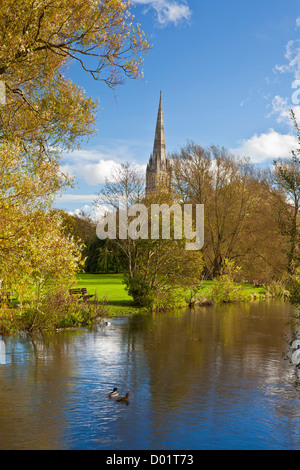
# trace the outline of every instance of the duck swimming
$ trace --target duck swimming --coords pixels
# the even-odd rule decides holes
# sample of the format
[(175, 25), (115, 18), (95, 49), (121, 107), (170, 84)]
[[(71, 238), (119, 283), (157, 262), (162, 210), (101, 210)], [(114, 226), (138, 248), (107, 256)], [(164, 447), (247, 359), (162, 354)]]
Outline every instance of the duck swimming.
[(112, 392), (111, 391), (108, 395), (109, 398), (113, 398), (118, 396), (118, 391), (119, 389), (115, 387)]
[(115, 400), (118, 402), (128, 402), (129, 400), (129, 393), (127, 392), (125, 396), (126, 397), (120, 397)]
[(99, 325), (102, 327), (106, 326), (110, 326), (112, 324), (108, 321), (105, 320), (101, 321)]

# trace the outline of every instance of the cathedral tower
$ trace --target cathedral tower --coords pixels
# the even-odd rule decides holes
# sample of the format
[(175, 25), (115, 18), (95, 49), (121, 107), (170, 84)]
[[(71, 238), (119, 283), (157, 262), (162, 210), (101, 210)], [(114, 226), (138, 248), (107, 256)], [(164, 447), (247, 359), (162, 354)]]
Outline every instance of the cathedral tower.
[(149, 162), (147, 166), (146, 173), (146, 195), (149, 194), (155, 190), (155, 188), (159, 182), (165, 182), (169, 187), (171, 184), (171, 167), (169, 159), (166, 152), (165, 134), (164, 125), (162, 102), (162, 92), (160, 92), (160, 99), (157, 119), (154, 143), (153, 152), (150, 157)]

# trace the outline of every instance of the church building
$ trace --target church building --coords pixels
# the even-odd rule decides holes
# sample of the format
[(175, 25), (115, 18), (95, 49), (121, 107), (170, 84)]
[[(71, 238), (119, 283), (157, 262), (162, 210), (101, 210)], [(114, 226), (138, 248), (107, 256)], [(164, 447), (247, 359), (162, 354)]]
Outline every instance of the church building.
[(162, 101), (162, 92), (160, 92), (160, 97), (158, 113), (157, 119), (153, 152), (150, 157), (149, 162), (147, 166), (146, 173), (146, 195), (151, 194), (160, 183), (164, 183), (169, 187), (171, 187), (171, 164), (166, 152), (165, 134)]

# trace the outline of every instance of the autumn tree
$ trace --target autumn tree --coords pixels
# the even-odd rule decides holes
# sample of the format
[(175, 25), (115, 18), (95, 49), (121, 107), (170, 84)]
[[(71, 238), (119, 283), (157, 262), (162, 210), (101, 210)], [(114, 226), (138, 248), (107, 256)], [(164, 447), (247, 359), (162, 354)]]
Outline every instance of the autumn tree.
[[(152, 205), (162, 206), (164, 204), (171, 206), (176, 203), (170, 190), (164, 186), (164, 182), (156, 186), (156, 192), (145, 197), (142, 190), (140, 175), (130, 166), (124, 165), (117, 174), (115, 173), (108, 179), (104, 189), (101, 193), (100, 199), (110, 205), (117, 220), (116, 229), (116, 237), (112, 240), (123, 252), (127, 261), (126, 265), (125, 282), (128, 292), (133, 298), (137, 305), (157, 309), (164, 309), (182, 302), (183, 293), (194, 285), (199, 282), (203, 267), (203, 260), (200, 251), (187, 251), (185, 237), (177, 238), (174, 233), (174, 216), (172, 210), (170, 221), (170, 235), (167, 239), (161, 235), (161, 220), (158, 218), (159, 233), (157, 237), (152, 236), (151, 227), (153, 219)], [(138, 222), (135, 237), (130, 236), (129, 231), (130, 224), (135, 220), (135, 216), (131, 214), (130, 209), (137, 203), (142, 203), (147, 213), (147, 221), (148, 233), (147, 237), (140, 236), (141, 228)], [(123, 208), (129, 214), (126, 218), (126, 232), (121, 238), (119, 229), (124, 230), (125, 227), (120, 224), (120, 212)], [(120, 201), (123, 206), (115, 205), (121, 195)], [(136, 213), (137, 219), (141, 214)], [(104, 221), (109, 220), (109, 215)]]
[(102, 81), (111, 87), (123, 82), (125, 76), (135, 78), (141, 75), (141, 55), (150, 48), (139, 26), (134, 25), (130, 2), (126, 0), (88, 0), (84, 2), (77, 0), (2, 0), (0, 7), (0, 79), (6, 83), (7, 99), (6, 105), (1, 108), (0, 129), (1, 140), (10, 140), (17, 137), (22, 140), (24, 144), (33, 143), (48, 153), (56, 147), (63, 148), (74, 148), (82, 138), (92, 134), (96, 107), (96, 103), (79, 87), (64, 75), (70, 62), (74, 62), (96, 80)]
[(205, 204), (211, 193), (213, 181), (212, 166), (212, 155), (210, 149), (204, 148), (192, 142), (188, 142), (187, 145), (182, 147), (179, 152), (172, 155), (172, 171), (174, 191), (180, 196), (182, 200), (201, 204)]
[(125, 237), (115, 237), (115, 243), (121, 252), (125, 257), (130, 278), (135, 268), (135, 261), (140, 249), (140, 245), (137, 241), (130, 238), (127, 232), (127, 227), (122, 227), (122, 214), (125, 214), (127, 221), (127, 212), (130, 206), (134, 204), (142, 201), (144, 194), (144, 189), (145, 175), (140, 172), (136, 166), (131, 165), (127, 162), (115, 167), (111, 172), (111, 174), (106, 178), (105, 185), (97, 195), (94, 203), (106, 206), (109, 210), (116, 214), (117, 224), (117, 229), (118, 235), (124, 228)]
[(205, 148), (191, 142), (172, 157), (174, 189), (184, 203), (204, 204), (205, 222), (205, 241), (203, 249), (205, 264), (206, 276), (213, 278), (220, 274), (225, 259), (233, 260), (238, 266), (242, 266), (245, 279), (252, 280), (257, 278), (267, 281), (280, 274), (283, 264), (280, 254), (280, 245), (282, 241), (273, 218), (272, 207), (268, 183), (264, 174), (255, 169), (246, 158), (237, 158), (224, 148), (213, 146)]
[[(4, 144), (2, 156), (7, 145), (18, 146), (15, 158), (16, 166), (20, 157), (20, 166), (28, 176), (32, 174), (34, 181), (38, 166), (52, 178), (44, 177), (39, 186), (45, 193), (38, 197), (39, 201), (45, 194), (49, 196), (71, 184), (70, 178), (60, 170), (61, 152), (65, 149), (71, 150), (78, 146), (83, 138), (92, 135), (97, 105), (84, 91), (64, 75), (71, 61), (76, 62), (87, 74), (111, 87), (121, 83), (125, 76), (136, 78), (141, 74), (142, 53), (148, 50), (148, 44), (138, 24), (134, 26), (130, 2), (126, 0), (88, 0), (84, 2), (76, 0), (3, 0), (0, 6), (0, 79), (6, 83), (6, 104), (0, 107), (0, 145)], [(25, 194), (26, 184), (21, 192)]]
[(299, 221), (300, 199), (300, 129), (293, 111), (291, 111), (291, 118), (297, 132), (299, 148), (291, 151), (291, 158), (280, 158), (274, 161), (273, 169), (270, 173), (270, 179), (272, 187), (272, 195), (277, 204), (276, 216), (280, 232), (284, 239), (285, 243), (283, 250), (287, 258), (287, 270), (289, 274), (300, 264), (300, 253), (299, 249), (300, 243), (300, 228)]
[[(167, 182), (161, 181), (156, 187), (155, 192), (151, 193), (144, 199), (144, 203), (148, 210), (149, 222), (148, 220), (149, 236), (146, 240), (139, 240), (140, 249), (136, 258), (135, 269), (132, 278), (126, 280), (128, 292), (132, 294), (134, 299), (138, 299), (139, 303), (145, 302), (146, 306), (155, 309), (164, 309), (187, 303), (190, 299), (190, 290), (199, 285), (204, 265), (202, 254), (198, 248), (191, 250), (186, 249), (189, 241), (185, 235), (185, 223), (193, 222), (183, 218), (183, 207), (181, 201), (175, 197)], [(166, 215), (169, 220), (168, 229), (164, 235), (163, 225), (166, 221), (163, 216), (163, 207), (167, 207)], [(159, 229), (157, 235), (152, 231), (153, 225)], [(140, 291), (146, 292), (146, 296), (140, 295)], [(158, 211), (153, 211), (154, 206)]]
[(59, 209), (53, 209), (50, 211), (59, 215), (62, 221), (62, 227), (63, 233), (67, 236), (71, 237), (83, 247), (82, 252), (82, 257), (84, 263), (87, 258), (90, 247), (93, 243), (96, 238), (96, 223), (94, 222), (89, 214), (82, 210), (77, 213), (70, 213), (65, 210)]
[(126, 77), (137, 78), (141, 76), (142, 55), (150, 48), (139, 25), (135, 25), (130, 2), (126, 0), (37, 0), (2, 0), (0, 6), (0, 80), (6, 84), (6, 103), (0, 109), (0, 278), (21, 293), (27, 291), (21, 287), (27, 285), (30, 294), (30, 282), (54, 279), (55, 272), (59, 283), (60, 274), (71, 278), (78, 266), (80, 246), (67, 234), (59, 216), (52, 211), (54, 195), (72, 183), (61, 170), (60, 155), (63, 150), (72, 150), (80, 144), (83, 138), (87, 138), (93, 134), (97, 104), (76, 84), (67, 76), (70, 63), (74, 63), (94, 79), (113, 87), (123, 82)]
[(24, 155), (23, 145), (3, 143), (0, 147), (0, 278), (5, 289), (13, 288), (21, 298), (26, 290), (29, 297), (35, 297), (32, 290), (34, 285), (43, 285), (51, 279), (73, 278), (81, 258), (81, 249), (79, 244), (63, 233), (62, 220), (59, 214), (49, 211), (54, 192), (57, 186), (56, 175), (57, 170), (55, 162), (51, 173), (49, 165), (44, 165), (39, 160), (39, 153), (31, 152), (29, 161), (28, 154)]
[(248, 168), (247, 162), (235, 159), (226, 149), (213, 146), (206, 150), (196, 144), (191, 144), (182, 149), (180, 155), (173, 156), (177, 184), (175, 189), (179, 190), (185, 202), (190, 201), (205, 205), (205, 245), (204, 249), (207, 266), (213, 277), (217, 276), (220, 272), (224, 259), (232, 257), (235, 244), (239, 236), (247, 211), (247, 203), (245, 183), (247, 178)]

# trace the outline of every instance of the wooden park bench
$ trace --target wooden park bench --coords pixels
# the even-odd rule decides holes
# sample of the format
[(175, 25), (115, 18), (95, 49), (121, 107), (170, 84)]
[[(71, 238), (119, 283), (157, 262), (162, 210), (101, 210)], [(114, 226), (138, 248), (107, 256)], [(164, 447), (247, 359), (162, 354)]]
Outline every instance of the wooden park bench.
[(85, 301), (95, 296), (93, 295), (95, 294), (88, 294), (86, 288), (71, 288), (73, 289), (69, 289), (69, 294), (72, 295), (77, 295), (80, 300), (81, 298), (84, 302)]
[(9, 306), (13, 306), (13, 301), (18, 299), (16, 297), (15, 299), (13, 292), (9, 291), (4, 291), (0, 290), (0, 305), (3, 304), (5, 304)]

